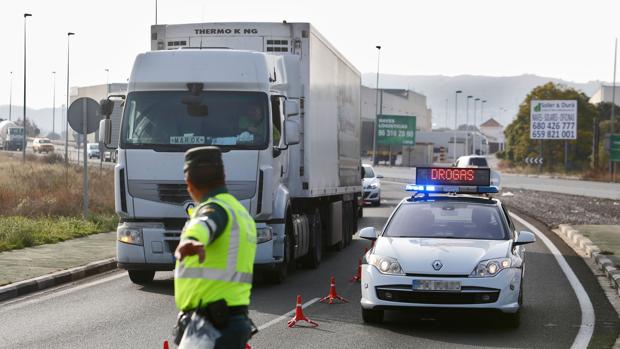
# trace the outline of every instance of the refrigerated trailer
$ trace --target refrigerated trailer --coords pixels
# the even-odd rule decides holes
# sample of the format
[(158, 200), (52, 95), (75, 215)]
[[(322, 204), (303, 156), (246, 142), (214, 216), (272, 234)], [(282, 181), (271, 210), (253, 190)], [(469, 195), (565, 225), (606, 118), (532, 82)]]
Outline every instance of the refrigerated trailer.
[[(349, 244), (357, 228), (358, 201), (361, 196), (360, 125), (360, 73), (310, 23), (201, 23), (176, 25), (154, 25), (151, 29), (151, 51), (138, 55), (134, 63), (123, 111), (115, 177), (116, 210), (119, 216), (117, 251), (118, 266), (128, 270), (131, 280), (137, 283), (150, 282), (157, 270), (172, 270), (174, 266), (173, 254), (187, 216), (187, 208), (194, 205), (186, 190), (182, 168), (185, 151), (195, 146), (216, 145), (222, 148), (227, 188), (248, 210), (257, 222), (258, 241), (255, 268), (276, 283), (284, 280), (290, 265), (300, 262), (314, 268), (320, 263), (325, 248), (340, 249)], [(259, 135), (251, 134), (240, 121), (250, 105), (259, 109), (263, 121)], [(111, 120), (104, 119), (101, 126), (102, 139), (110, 140)]]

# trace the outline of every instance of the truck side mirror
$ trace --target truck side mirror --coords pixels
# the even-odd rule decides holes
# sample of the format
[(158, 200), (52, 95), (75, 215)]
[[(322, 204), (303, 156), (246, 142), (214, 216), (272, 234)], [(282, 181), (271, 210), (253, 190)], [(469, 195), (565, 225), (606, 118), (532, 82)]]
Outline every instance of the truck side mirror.
[(114, 107), (114, 102), (109, 99), (104, 99), (100, 101), (100, 114), (106, 117), (108, 117), (112, 114)]
[(290, 116), (294, 116), (299, 114), (299, 102), (294, 100), (290, 100), (286, 99), (284, 105), (285, 114), (288, 118)]
[(106, 148), (108, 148), (111, 142), (111, 134), (112, 132), (111, 121), (109, 118), (105, 118), (100, 121), (99, 130), (99, 139), (102, 141)]
[(285, 144), (288, 146), (292, 145), (299, 144), (300, 140), (300, 134), (299, 125), (297, 121), (291, 120), (284, 120), (284, 128)]

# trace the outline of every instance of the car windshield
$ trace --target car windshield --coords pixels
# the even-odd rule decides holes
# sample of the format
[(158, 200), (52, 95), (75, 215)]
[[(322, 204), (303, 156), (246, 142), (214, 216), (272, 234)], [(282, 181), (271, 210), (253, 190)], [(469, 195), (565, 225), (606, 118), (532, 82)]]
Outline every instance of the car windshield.
[(391, 219), (385, 231), (383, 236), (394, 237), (439, 238), (473, 239), (505, 240), (510, 238), (504, 222), (500, 215), (500, 209), (494, 205), (471, 202), (456, 202), (446, 201), (419, 202), (411, 204), (404, 204), (400, 206)]
[(486, 158), (470, 158), (469, 161), (469, 165), (472, 166), (484, 167), (488, 167), (487, 161)]
[(47, 139), (43, 139), (39, 140), (39, 143), (42, 144), (47, 144), (51, 143), (51, 141)]
[(370, 167), (363, 166), (364, 172), (364, 178), (374, 178), (375, 176), (373, 169)]
[(23, 135), (23, 128), (10, 128), (9, 130), (9, 134), (14, 135)]
[(142, 148), (171, 151), (184, 151), (196, 145), (215, 145), (230, 149), (266, 149), (269, 138), (268, 109), (267, 94), (259, 92), (241, 92), (203, 91), (197, 97), (186, 91), (146, 91), (144, 92), (133, 92), (128, 95), (123, 118), (121, 140), (124, 148)]
[(94, 150), (98, 150), (99, 148), (99, 144), (89, 144), (89, 149)]

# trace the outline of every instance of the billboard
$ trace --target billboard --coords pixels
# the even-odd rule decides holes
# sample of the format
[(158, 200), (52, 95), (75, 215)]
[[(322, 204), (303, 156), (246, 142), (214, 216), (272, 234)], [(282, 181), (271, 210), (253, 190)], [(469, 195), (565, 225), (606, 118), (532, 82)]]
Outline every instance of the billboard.
[(539, 140), (573, 140), (577, 138), (577, 100), (531, 100), (530, 125), (530, 139)]
[(376, 145), (415, 145), (416, 121), (416, 116), (387, 115), (377, 115), (376, 138)]

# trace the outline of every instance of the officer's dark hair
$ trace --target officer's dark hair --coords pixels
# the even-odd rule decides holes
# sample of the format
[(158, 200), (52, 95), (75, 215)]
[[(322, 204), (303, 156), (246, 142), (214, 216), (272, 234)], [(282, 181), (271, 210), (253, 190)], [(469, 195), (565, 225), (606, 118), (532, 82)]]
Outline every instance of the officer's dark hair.
[(195, 187), (200, 190), (211, 189), (224, 185), (225, 181), (224, 170), (222, 166), (209, 164), (204, 164), (206, 165), (191, 167), (186, 170), (187, 180)]

